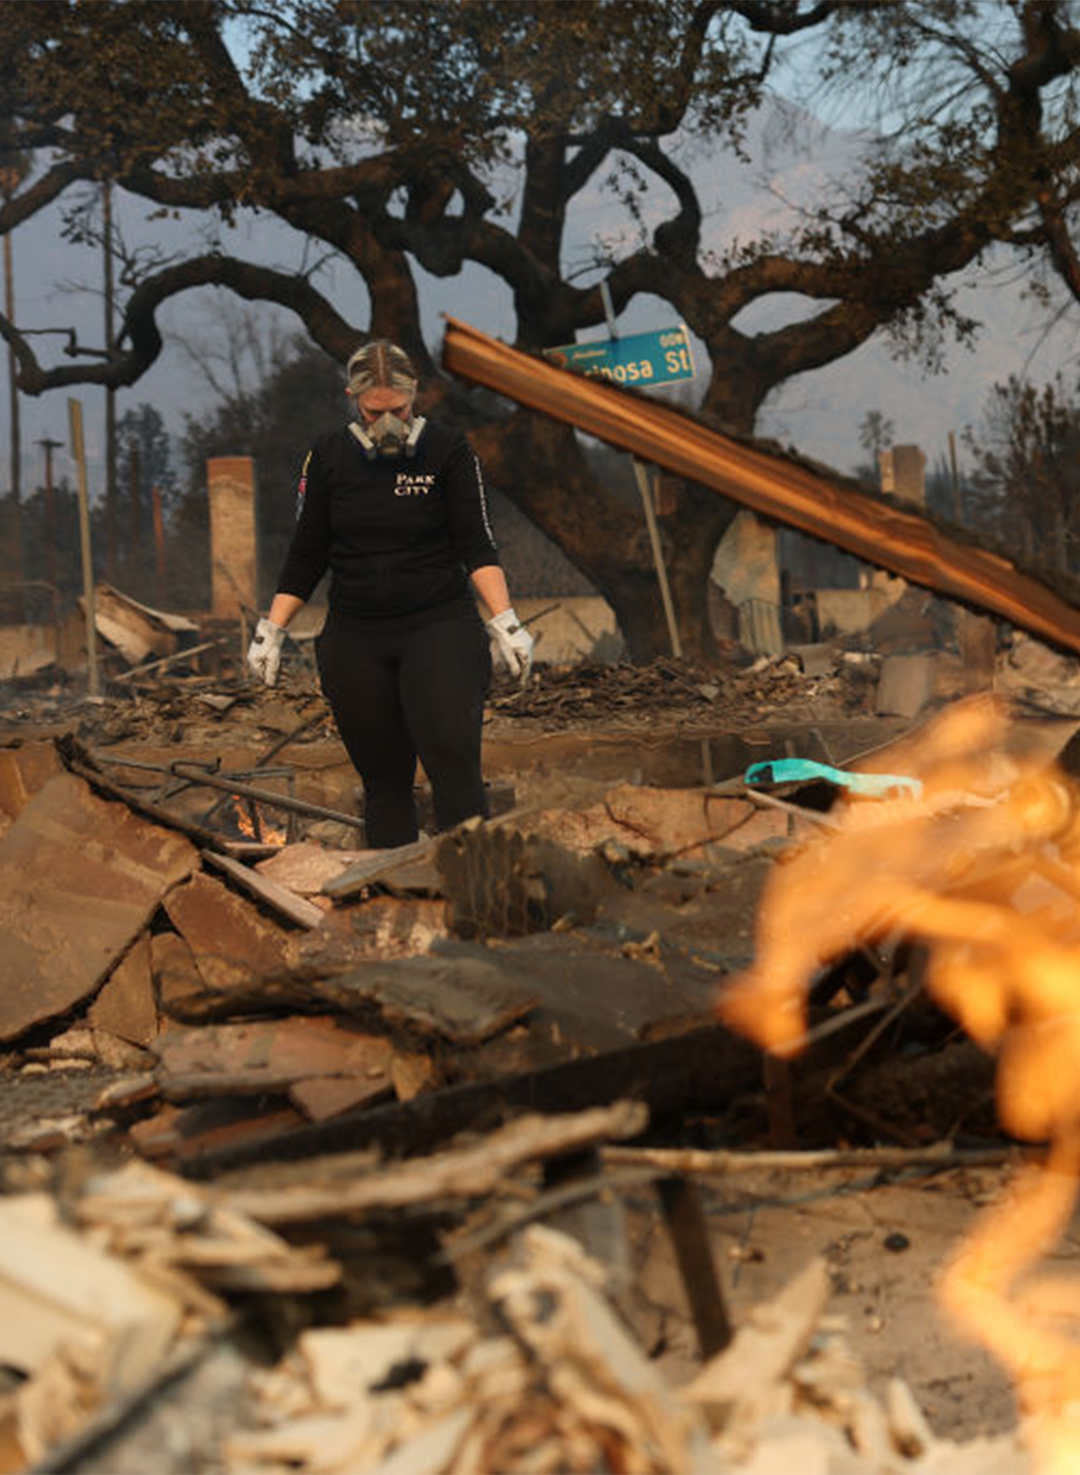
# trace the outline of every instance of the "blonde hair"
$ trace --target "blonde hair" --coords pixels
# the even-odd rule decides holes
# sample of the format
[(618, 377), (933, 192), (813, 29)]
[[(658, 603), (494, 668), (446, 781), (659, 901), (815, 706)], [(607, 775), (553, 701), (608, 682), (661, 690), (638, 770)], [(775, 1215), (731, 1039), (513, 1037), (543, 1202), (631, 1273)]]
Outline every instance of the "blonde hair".
[(373, 340), (359, 347), (350, 357), (347, 366), (347, 388), (350, 395), (356, 396), (376, 387), (395, 389), (411, 395), (417, 388), (417, 376), (410, 359), (403, 349), (387, 340)]

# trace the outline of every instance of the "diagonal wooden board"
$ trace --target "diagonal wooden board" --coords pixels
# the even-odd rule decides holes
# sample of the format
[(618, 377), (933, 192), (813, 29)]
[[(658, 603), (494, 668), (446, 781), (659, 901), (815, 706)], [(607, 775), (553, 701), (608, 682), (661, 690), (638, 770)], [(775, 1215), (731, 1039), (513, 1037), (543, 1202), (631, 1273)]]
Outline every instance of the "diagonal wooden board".
[(758, 512), (850, 552), (872, 564), (1009, 621), (1034, 634), (1076, 652), (1080, 650), (1080, 607), (1002, 554), (982, 548), (928, 516), (844, 484), (843, 477), (756, 444), (746, 444), (664, 404), (595, 377), (587, 377), (510, 346), (448, 316), (441, 360), (448, 371), (550, 416), (679, 475), (708, 486)]

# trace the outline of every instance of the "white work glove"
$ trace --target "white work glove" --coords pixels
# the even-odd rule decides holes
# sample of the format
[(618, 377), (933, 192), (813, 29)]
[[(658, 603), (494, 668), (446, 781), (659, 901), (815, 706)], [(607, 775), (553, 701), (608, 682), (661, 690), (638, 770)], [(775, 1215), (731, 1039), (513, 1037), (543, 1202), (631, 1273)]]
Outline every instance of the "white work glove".
[(486, 626), (497, 654), (511, 674), (520, 677), (522, 684), (526, 682), (531, 670), (534, 647), (534, 641), (511, 607), (493, 617)]
[(276, 684), (281, 658), (282, 647), (286, 633), (285, 628), (264, 617), (259, 620), (246, 656), (248, 667), (270, 688)]

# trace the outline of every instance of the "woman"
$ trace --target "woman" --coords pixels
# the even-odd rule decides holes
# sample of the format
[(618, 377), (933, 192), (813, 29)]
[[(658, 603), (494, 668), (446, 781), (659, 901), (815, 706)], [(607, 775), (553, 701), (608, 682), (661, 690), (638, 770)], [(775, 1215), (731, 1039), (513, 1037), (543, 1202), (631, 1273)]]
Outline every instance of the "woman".
[[(413, 414), (418, 379), (406, 353), (395, 345), (380, 339), (360, 347), (347, 362), (347, 390), (355, 420), (318, 441), (305, 459), (299, 483), (297, 525), (268, 616), (260, 619), (246, 659), (268, 686), (276, 681), (286, 627), (330, 568), (329, 616), (316, 644), (320, 680), (346, 749), (364, 784), (366, 842), (375, 849), (401, 846), (419, 835), (413, 789), (418, 756), (432, 787), (437, 824), (441, 830), (488, 811), (480, 761), (482, 714), (491, 674), (491, 645), (524, 683), (532, 666), (533, 640), (514, 612), (490, 527), (480, 463), (462, 434)], [(485, 626), (469, 587), (470, 582), (491, 615)]]

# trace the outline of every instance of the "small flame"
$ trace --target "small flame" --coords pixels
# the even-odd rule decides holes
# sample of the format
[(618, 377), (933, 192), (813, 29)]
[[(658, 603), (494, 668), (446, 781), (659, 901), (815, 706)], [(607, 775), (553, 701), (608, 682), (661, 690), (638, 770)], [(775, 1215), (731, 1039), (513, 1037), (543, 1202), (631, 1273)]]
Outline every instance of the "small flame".
[(287, 829), (268, 821), (265, 808), (256, 802), (233, 795), (231, 799), (231, 807), (228, 812), (230, 821), (244, 838), (270, 845), (284, 845), (287, 840)]
[(997, 1053), (997, 1109), (1004, 1128), (1019, 1140), (1050, 1144), (1045, 1163), (1019, 1171), (1006, 1201), (980, 1219), (942, 1274), (941, 1297), (951, 1314), (1009, 1368), (1040, 1470), (1046, 1475), (1070, 1475), (1080, 1469), (1080, 1285), (1026, 1274), (1063, 1234), (1075, 1204), (1080, 1173), (1080, 788), (1055, 766), (1020, 750), (1005, 713), (992, 699), (960, 704), (927, 730), (905, 769), (922, 779), (922, 794), (885, 801), (850, 799), (839, 814), (837, 830), (814, 839), (775, 868), (761, 903), (755, 963), (721, 996), (720, 1016), (776, 1054), (795, 1054), (806, 1044), (806, 1000), (815, 971), (855, 948), (903, 930), (929, 944), (928, 989), (979, 1045)]

